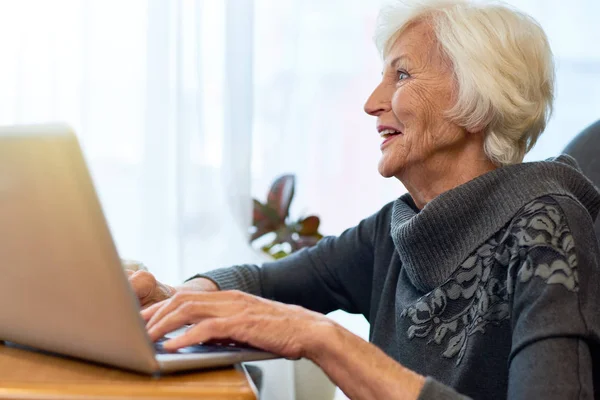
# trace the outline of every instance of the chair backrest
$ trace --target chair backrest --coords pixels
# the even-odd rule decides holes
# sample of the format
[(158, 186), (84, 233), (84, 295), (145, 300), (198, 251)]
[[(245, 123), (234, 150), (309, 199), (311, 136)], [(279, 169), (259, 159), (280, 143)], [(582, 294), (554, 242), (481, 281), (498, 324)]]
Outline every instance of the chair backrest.
[[(585, 129), (571, 141), (563, 151), (563, 152), (575, 158), (584, 173), (596, 186), (600, 188), (600, 120)], [(600, 216), (595, 221), (595, 229), (597, 237), (600, 239)]]

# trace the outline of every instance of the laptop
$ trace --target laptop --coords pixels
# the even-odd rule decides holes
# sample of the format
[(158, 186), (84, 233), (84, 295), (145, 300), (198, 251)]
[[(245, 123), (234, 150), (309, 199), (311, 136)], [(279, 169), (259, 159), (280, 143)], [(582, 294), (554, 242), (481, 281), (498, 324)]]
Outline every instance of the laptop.
[(173, 353), (166, 353), (148, 338), (138, 301), (129, 284), (104, 216), (82, 153), (74, 132), (64, 124), (0, 127), (0, 310), (0, 340), (77, 358), (148, 374), (166, 373), (184, 370), (220, 367), (242, 362), (277, 358), (275, 354), (232, 344), (198, 345), (185, 348)]

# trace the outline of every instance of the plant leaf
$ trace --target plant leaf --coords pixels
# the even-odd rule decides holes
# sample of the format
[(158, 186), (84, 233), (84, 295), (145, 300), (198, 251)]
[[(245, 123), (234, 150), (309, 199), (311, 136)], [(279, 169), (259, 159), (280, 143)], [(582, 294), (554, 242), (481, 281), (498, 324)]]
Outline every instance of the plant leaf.
[(282, 220), (286, 219), (289, 213), (289, 209), (294, 195), (295, 185), (295, 175), (287, 174), (276, 179), (273, 183), (267, 197), (267, 206), (273, 209)]
[(276, 211), (267, 205), (263, 204), (257, 200), (253, 199), (253, 225), (258, 227), (259, 224), (267, 222), (275, 229), (281, 224), (283, 223), (283, 219), (280, 218)]
[(301, 235), (314, 235), (318, 233), (318, 229), (320, 224), (320, 219), (316, 216), (310, 216), (305, 218), (299, 222), (298, 233)]
[(255, 199), (253, 199), (253, 225), (257, 225), (257, 223), (264, 221), (268, 221), (269, 219), (265, 209), (267, 207), (259, 201)]
[(276, 231), (284, 224), (284, 221), (278, 216), (276, 212), (267, 205), (263, 204), (257, 200), (253, 199), (253, 227), (255, 228), (250, 230), (251, 234), (250, 243), (265, 234)]

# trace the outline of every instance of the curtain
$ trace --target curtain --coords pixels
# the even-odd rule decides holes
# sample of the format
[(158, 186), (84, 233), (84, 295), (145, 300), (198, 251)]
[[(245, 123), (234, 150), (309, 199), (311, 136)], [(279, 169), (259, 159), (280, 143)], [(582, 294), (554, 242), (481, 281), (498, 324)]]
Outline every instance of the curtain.
[(258, 261), (256, 254), (247, 243), (247, 233), (250, 222), (250, 165), (253, 111), (253, 1), (81, 0), (23, 0), (0, 3), (0, 125), (64, 121), (75, 127), (87, 159), (109, 224), (121, 257), (142, 260), (163, 282), (176, 283), (198, 272), (245, 261)]

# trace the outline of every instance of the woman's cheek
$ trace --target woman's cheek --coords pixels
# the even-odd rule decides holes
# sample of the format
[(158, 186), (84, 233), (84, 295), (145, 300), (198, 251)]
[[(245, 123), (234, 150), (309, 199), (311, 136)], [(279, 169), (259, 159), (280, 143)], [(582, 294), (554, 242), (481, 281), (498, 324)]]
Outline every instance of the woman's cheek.
[(394, 113), (399, 120), (404, 123), (403, 119), (411, 115), (411, 97), (409, 92), (404, 87), (400, 87), (396, 89), (396, 90), (392, 98), (392, 102), (391, 106)]

